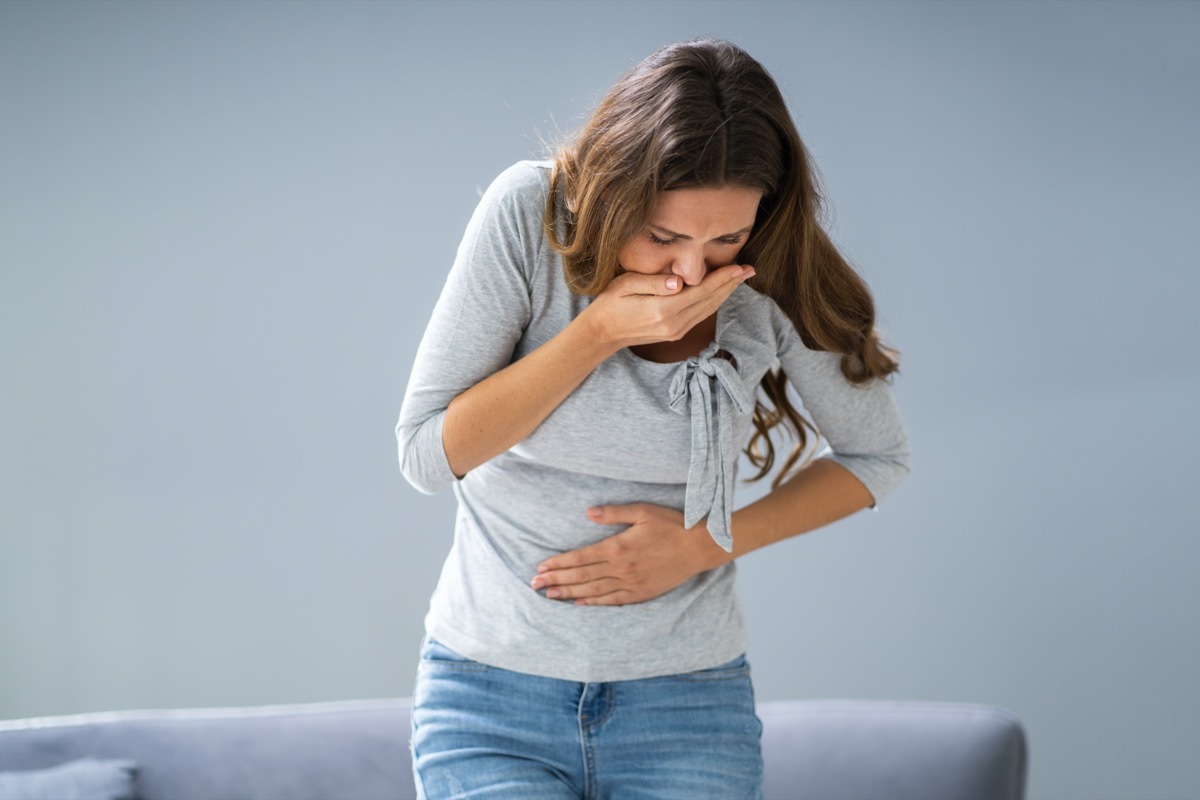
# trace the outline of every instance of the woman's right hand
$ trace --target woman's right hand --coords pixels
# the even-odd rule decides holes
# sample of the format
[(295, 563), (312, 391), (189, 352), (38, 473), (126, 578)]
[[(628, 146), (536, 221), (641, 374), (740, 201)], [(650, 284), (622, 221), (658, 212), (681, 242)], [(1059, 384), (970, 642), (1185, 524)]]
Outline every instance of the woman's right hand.
[(666, 341), (677, 341), (696, 325), (713, 314), (740, 284), (755, 274), (753, 266), (729, 265), (710, 270), (697, 286), (685, 286), (678, 275), (625, 272), (614, 279), (579, 316), (591, 326), (598, 341), (603, 342), (614, 351), (627, 347)]

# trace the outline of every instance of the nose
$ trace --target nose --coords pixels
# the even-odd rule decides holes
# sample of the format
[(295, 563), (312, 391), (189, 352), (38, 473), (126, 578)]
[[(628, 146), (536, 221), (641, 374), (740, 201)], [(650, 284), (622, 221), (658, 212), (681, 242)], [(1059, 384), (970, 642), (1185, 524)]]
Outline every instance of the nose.
[(694, 286), (699, 284), (707, 273), (708, 269), (702, 251), (686, 252), (678, 254), (672, 264), (671, 272), (681, 278), (686, 285)]

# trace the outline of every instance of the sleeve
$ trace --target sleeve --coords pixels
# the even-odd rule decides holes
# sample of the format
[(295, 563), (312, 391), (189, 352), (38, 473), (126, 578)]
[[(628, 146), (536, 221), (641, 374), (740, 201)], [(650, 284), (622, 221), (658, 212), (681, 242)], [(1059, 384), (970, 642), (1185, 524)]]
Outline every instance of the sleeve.
[(803, 342), (788, 318), (776, 307), (779, 342), (778, 358), (782, 368), (799, 395), (813, 423), (829, 445), (818, 456), (830, 459), (847, 469), (861, 481), (871, 494), (875, 505), (908, 474), (910, 454), (908, 438), (889, 384), (880, 378), (858, 385), (849, 382), (840, 371), (840, 356), (832, 353), (810, 350)]
[(400, 470), (410, 484), (423, 493), (432, 493), (457, 479), (447, 461), (441, 436), (446, 408), (457, 395), (509, 364), (531, 316), (530, 279), (542, 241), (541, 217), (545, 193), (538, 171), (524, 162), (503, 172), (484, 194), (469, 223), (417, 351), (396, 427)]

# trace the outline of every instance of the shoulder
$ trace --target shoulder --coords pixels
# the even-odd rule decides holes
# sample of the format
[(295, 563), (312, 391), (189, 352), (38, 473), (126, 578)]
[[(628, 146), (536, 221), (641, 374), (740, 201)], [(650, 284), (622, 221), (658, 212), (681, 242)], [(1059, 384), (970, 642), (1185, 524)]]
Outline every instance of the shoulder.
[(756, 330), (761, 334), (769, 330), (777, 347), (783, 347), (793, 339), (800, 340), (794, 325), (785, 313), (770, 296), (760, 292), (749, 284), (742, 284), (737, 288), (726, 302), (731, 308), (739, 324)]
[(804, 342), (793, 321), (772, 297), (755, 289), (748, 283), (737, 288), (726, 302), (730, 307), (737, 328), (729, 332), (730, 340), (739, 340), (743, 346), (751, 347), (767, 358), (786, 364), (790, 376), (798, 377), (800, 372), (840, 370), (840, 356), (833, 353), (809, 348)]
[(468, 229), (468, 236), (498, 237), (518, 249), (530, 253), (540, 249), (541, 244), (546, 201), (549, 188), (550, 162), (521, 161), (507, 168), (494, 178), (480, 198)]
[(543, 207), (549, 190), (550, 176), (553, 165), (551, 161), (520, 161), (503, 170), (493, 181), (484, 194), (484, 198), (497, 202), (508, 202), (518, 205), (527, 205), (536, 204), (539, 208)]
[(796, 336), (794, 328), (772, 299), (746, 283), (737, 287), (721, 307), (718, 319), (718, 343), (732, 354), (756, 383), (765, 371), (776, 366), (791, 336)]

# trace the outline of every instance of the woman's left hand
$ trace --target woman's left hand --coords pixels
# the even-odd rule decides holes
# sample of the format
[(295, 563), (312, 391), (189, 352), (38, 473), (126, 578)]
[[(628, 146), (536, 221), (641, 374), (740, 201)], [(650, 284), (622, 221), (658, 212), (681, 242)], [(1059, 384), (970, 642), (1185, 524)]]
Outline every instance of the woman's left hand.
[(683, 527), (683, 514), (677, 510), (649, 504), (602, 506), (588, 509), (588, 516), (594, 523), (607, 525), (628, 524), (629, 528), (594, 544), (549, 558), (540, 565), (538, 574), (530, 583), (534, 590), (546, 589), (546, 597), (553, 599), (570, 599), (581, 605), (620, 605), (643, 602), (664, 594), (700, 572), (718, 566), (730, 557), (712, 541), (703, 521), (689, 530)]

